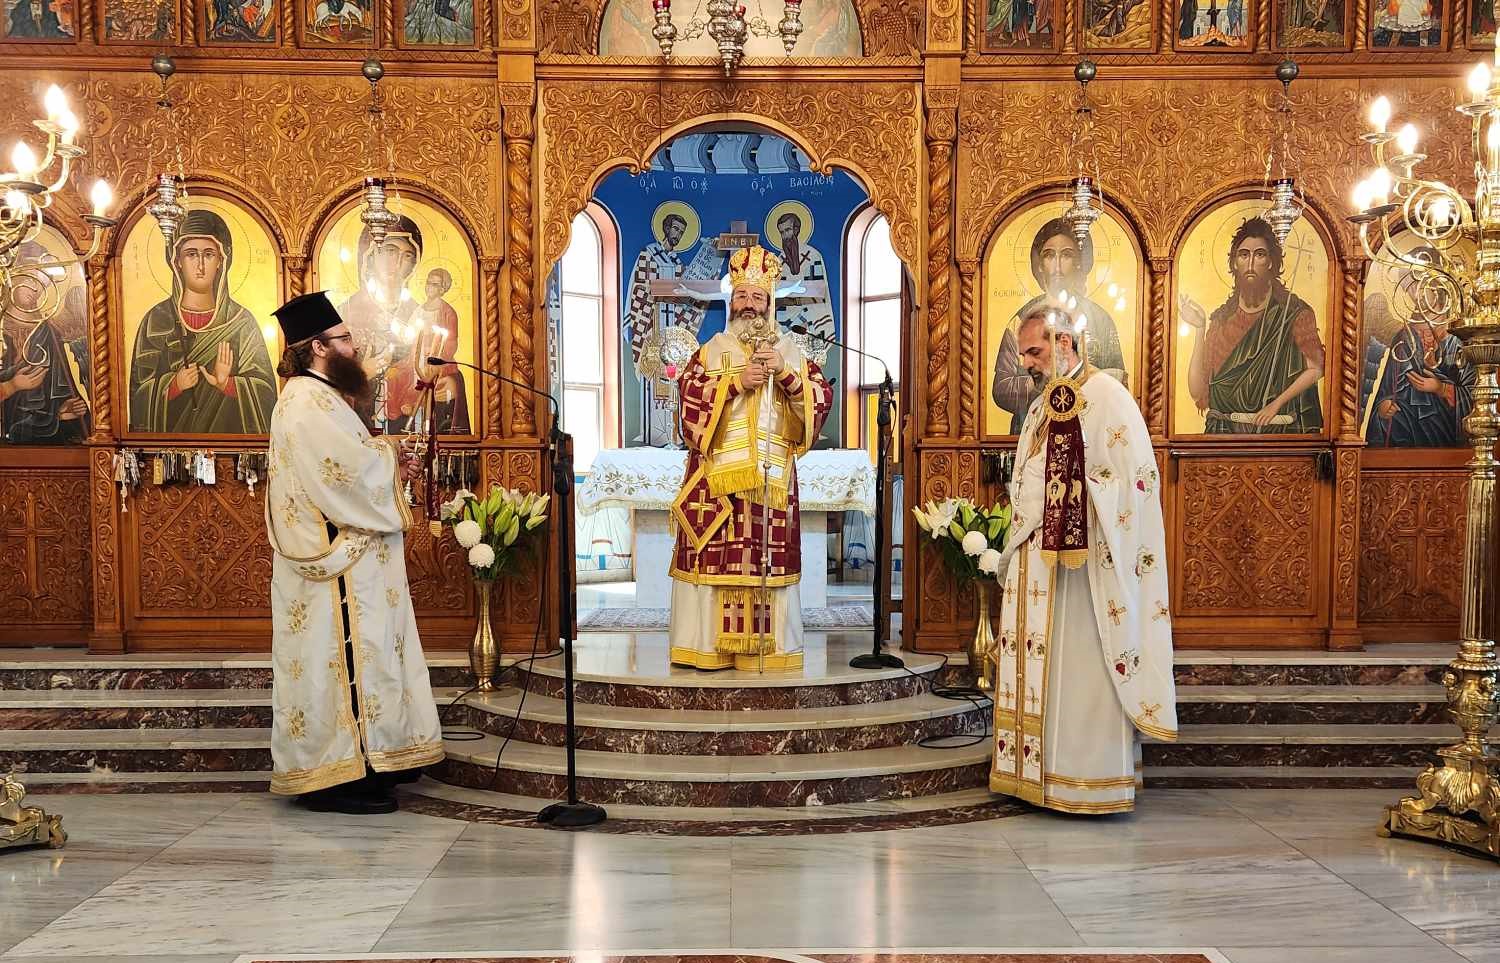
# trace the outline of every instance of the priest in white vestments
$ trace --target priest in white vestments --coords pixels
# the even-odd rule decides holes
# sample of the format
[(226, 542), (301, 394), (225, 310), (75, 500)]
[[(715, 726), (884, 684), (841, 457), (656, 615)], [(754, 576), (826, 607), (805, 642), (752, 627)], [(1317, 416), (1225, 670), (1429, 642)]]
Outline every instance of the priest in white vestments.
[(1137, 732), (1170, 742), (1177, 732), (1165, 538), (1157, 468), (1146, 426), (1128, 389), (1079, 358), (1077, 332), (1056, 302), (1040, 302), (1022, 318), (1017, 334), (1022, 363), (1041, 387), (1020, 431), (1011, 491), (1012, 524), (1000, 570), (1003, 593), (995, 690), (995, 751), (990, 788), (1042, 806), (1076, 814), (1132, 811), (1139, 782)]
[(412, 519), (402, 487), (421, 467), (389, 437), (373, 437), (355, 409), (371, 390), (349, 330), (322, 291), (295, 299), (275, 312), (288, 345), (278, 372), (288, 379), (271, 418), (266, 524), (274, 555), (271, 600), (273, 631), (272, 792), (299, 795), (309, 809), (359, 814), (390, 812), (397, 808), (392, 789), (444, 757), (441, 732), (407, 582), (403, 534)]
[(685, 478), (671, 512), (677, 534), (671, 573), (670, 658), (673, 664), (704, 669), (799, 670), (803, 663), (803, 639), (799, 585), (802, 565), (796, 458), (811, 448), (832, 405), (832, 389), (819, 370), (775, 324), (774, 295), (781, 265), (775, 255), (759, 247), (737, 250), (730, 258), (731, 290), (728, 329), (712, 337), (689, 362), (679, 380), (681, 431), (689, 452)]

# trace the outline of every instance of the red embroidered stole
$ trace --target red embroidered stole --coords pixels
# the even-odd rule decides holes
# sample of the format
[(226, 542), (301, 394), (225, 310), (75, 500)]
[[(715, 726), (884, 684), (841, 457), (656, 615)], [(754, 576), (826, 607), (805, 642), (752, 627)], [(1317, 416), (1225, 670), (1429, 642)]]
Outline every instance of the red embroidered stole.
[(1046, 431), (1045, 458), (1045, 492), (1041, 550), (1042, 559), (1051, 567), (1060, 559), (1067, 569), (1078, 569), (1086, 563), (1088, 546), (1088, 499), (1085, 481), (1085, 461), (1084, 442), (1079, 418), (1083, 405), (1080, 382), (1062, 377), (1049, 385), (1044, 403), (1047, 422), (1041, 429)]

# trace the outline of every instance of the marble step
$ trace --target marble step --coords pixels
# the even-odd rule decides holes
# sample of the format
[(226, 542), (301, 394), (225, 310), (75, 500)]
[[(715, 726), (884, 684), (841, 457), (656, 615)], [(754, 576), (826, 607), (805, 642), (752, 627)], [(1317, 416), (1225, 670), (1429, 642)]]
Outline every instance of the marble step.
[[(641, 668), (623, 664), (575, 672), (575, 695), (578, 702), (606, 706), (669, 710), (725, 711), (787, 709), (844, 706), (905, 699), (927, 692), (933, 685), (951, 681), (945, 657), (897, 651), (906, 664), (904, 668), (857, 670), (840, 661), (823, 666), (810, 666), (799, 673), (762, 673), (732, 670), (709, 672), (659, 665)], [(558, 659), (537, 662), (528, 671), (531, 692), (560, 699), (564, 693), (564, 667)], [(590, 653), (580, 652), (580, 659), (587, 659)]]
[(269, 689), (84, 689), (0, 690), (0, 730), (178, 729), (267, 728), (271, 723), (271, 693)]
[(1375, 643), (1358, 652), (1337, 652), (1322, 650), (1278, 650), (1256, 651), (1212, 650), (1179, 650), (1174, 653), (1174, 676), (1179, 687), (1198, 685), (1238, 686), (1251, 685), (1288, 686), (1331, 685), (1424, 685), (1440, 683), (1445, 667), (1457, 655), (1457, 642), (1447, 643)]
[(1240, 767), (1286, 766), (1297, 767), (1422, 766), (1436, 759), (1435, 749), (1458, 741), (1458, 729), (1448, 725), (1305, 725), (1249, 724), (1241, 725), (1181, 725), (1177, 742), (1143, 741), (1143, 756), (1147, 766)]
[(32, 772), (19, 775), (28, 792), (42, 794), (77, 793), (107, 794), (144, 793), (202, 793), (215, 792), (232, 793), (269, 791), (270, 770), (260, 771), (159, 772), (102, 771), (98, 772)]
[[(0, 656), (0, 691), (39, 690), (177, 690), (270, 689), (272, 679), (271, 660), (267, 654), (245, 654), (209, 657), (155, 654), (91, 655), (59, 649), (10, 650)], [(471, 683), (467, 657), (450, 653), (428, 653), (429, 676), (434, 686), (466, 686)]]
[[(1421, 768), (1404, 766), (1351, 766), (1340, 767), (1298, 766), (1145, 766), (1143, 772), (1146, 789), (1159, 788), (1388, 788), (1395, 790), (1410, 790), (1404, 795), (1415, 795), (1415, 779)], [(1391, 802), (1395, 802), (1404, 793), (1392, 792)], [(1372, 811), (1372, 820), (1378, 820), (1379, 814)]]
[(259, 771), (271, 769), (269, 728), (225, 728), (213, 729), (0, 730), (0, 771), (37, 772), (180, 772)]
[(1442, 724), (1448, 721), (1446, 692), (1441, 685), (1338, 685), (1318, 686), (1296, 685), (1277, 686), (1271, 685), (1180, 685), (1177, 690), (1177, 707), (1179, 724)]
[[(581, 750), (576, 753), (579, 798), (603, 804), (704, 807), (775, 807), (844, 804), (936, 795), (985, 786), (988, 780), (989, 739), (971, 747), (950, 749), (890, 748), (796, 755), (742, 756), (682, 756), (630, 754)], [(500, 756), (502, 739), (488, 735), (480, 741), (447, 742), (448, 760), (427, 771), (433, 778), (451, 785), (554, 800), (567, 794), (566, 755), (562, 749), (512, 741)]]
[[(926, 738), (985, 731), (990, 715), (989, 700), (950, 700), (927, 693), (904, 699), (824, 708), (755, 710), (662, 710), (577, 703), (577, 748), (610, 752), (668, 755), (742, 756), (839, 752), (913, 745)], [(470, 726), (501, 737), (509, 733), (514, 723), (516, 741), (549, 746), (565, 746), (565, 706), (562, 700), (532, 692), (525, 695), (513, 688), (496, 693), (467, 695), (463, 703)]]

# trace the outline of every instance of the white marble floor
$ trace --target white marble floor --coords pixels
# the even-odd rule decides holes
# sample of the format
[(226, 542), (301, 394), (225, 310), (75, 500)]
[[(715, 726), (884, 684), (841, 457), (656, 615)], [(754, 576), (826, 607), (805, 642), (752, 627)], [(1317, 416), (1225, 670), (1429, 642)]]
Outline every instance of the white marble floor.
[(800, 837), (673, 838), (558, 832), (477, 825), (406, 813), (361, 819), (307, 813), (270, 796), (148, 795), (30, 797), (63, 816), (72, 839), (67, 849), (0, 852), (0, 960), (226, 963), (243, 953), (436, 953), (464, 951), (815, 948), (1216, 947), (1236, 963), (1500, 963), (1500, 866), (1410, 841), (1380, 839), (1372, 832), (1381, 806), (1397, 794), (1383, 790), (1149, 791), (1133, 817), (1075, 818), (1042, 813), (951, 827)]

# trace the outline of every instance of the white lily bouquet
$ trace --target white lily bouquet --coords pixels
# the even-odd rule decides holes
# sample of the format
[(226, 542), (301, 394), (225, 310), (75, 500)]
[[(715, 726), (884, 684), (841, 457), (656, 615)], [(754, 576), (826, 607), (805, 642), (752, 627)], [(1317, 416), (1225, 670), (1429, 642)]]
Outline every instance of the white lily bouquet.
[(484, 499), (465, 489), (460, 489), (441, 509), (441, 520), (452, 527), (455, 540), (464, 548), (475, 579), (481, 582), (492, 582), (507, 571), (516, 553), (530, 542), (532, 536), (546, 521), (550, 496), (521, 492), (495, 485)]
[(972, 581), (985, 577), (997, 577), (1011, 518), (1011, 506), (998, 504), (988, 507), (977, 506), (968, 498), (951, 498), (912, 509), (918, 525), (937, 543), (949, 570), (959, 578)]

